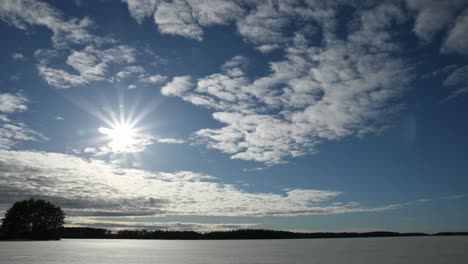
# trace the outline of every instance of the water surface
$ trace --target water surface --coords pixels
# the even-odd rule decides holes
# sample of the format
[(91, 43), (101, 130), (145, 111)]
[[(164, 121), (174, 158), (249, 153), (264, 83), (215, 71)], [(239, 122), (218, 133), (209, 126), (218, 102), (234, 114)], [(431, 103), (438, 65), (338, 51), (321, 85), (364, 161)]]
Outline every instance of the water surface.
[(294, 263), (326, 264), (331, 263), (361, 264), (368, 263), (376, 264), (389, 263), (397, 264), (402, 263), (414, 264), (419, 263), (457, 263), (464, 264), (468, 263), (468, 237), (399, 237), (397, 238), (364, 238), (330, 239), (267, 240), (189, 241), (177, 240), (97, 240), (89, 239), (53, 241), (0, 242), (0, 264), (34, 263), (39, 264), (61, 263), (66, 264), (91, 263), (145, 263), (153, 263), (184, 264), (188, 263), (213, 264), (242, 263), (250, 264), (263, 263), (279, 264)]

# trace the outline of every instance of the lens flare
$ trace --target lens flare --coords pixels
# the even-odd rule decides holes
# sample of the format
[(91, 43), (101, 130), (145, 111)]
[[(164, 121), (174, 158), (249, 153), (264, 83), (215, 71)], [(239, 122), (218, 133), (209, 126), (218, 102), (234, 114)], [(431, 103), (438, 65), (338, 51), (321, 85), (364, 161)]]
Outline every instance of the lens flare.
[(131, 125), (124, 123), (118, 123), (109, 128), (105, 128), (103, 127), (99, 128), (99, 132), (108, 136), (111, 141), (110, 141), (108, 145), (113, 151), (118, 152), (133, 152), (131, 151), (138, 142), (137, 138), (137, 134), (135, 130)]

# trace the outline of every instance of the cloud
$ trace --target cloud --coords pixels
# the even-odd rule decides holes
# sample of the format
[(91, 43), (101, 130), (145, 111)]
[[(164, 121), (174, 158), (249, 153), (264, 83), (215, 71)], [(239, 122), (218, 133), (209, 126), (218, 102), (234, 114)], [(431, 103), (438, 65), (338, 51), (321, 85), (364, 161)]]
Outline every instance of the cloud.
[(11, 114), (24, 111), (28, 109), (27, 104), (28, 99), (19, 93), (15, 94), (5, 93), (0, 94), (0, 149), (9, 149), (15, 145), (19, 142), (24, 141), (37, 141), (48, 140), (43, 134), (33, 130), (23, 123), (13, 120), (8, 116)]
[(245, 11), (236, 1), (212, 0), (182, 0), (168, 1), (148, 0), (142, 1), (126, 0), (129, 12), (138, 23), (142, 23), (143, 19), (147, 17), (153, 16), (160, 32), (164, 34), (176, 35), (201, 41), (203, 37), (203, 31), (202, 27), (213, 25), (227, 24), (243, 14)]
[(244, 15), (245, 10), (239, 3), (240, 1), (209, 0), (188, 0), (187, 2), (191, 7), (195, 17), (198, 23), (202, 26), (218, 25), (222, 25), (227, 24)]
[(163, 2), (159, 4), (157, 9), (154, 15), (154, 19), (157, 25), (160, 32), (164, 34), (179, 35), (185, 37), (190, 38), (201, 41), (202, 39), (203, 30), (202, 30), (193, 16), (191, 7), (185, 1), (181, 0), (175, 0), (171, 2)]
[(157, 74), (155, 75), (141, 75), (138, 77), (138, 81), (143, 83), (150, 84), (156, 84), (161, 83), (165, 81), (166, 81), (167, 78), (168, 77)]
[(293, 19), (294, 7), (290, 5), (290, 1), (264, 1), (258, 3), (254, 9), (250, 11), (248, 15), (237, 21), (237, 26), (239, 34), (248, 41), (253, 43), (259, 45), (259, 49), (263, 52), (268, 52), (280, 47), (279, 45), (288, 41), (288, 37), (285, 32), (286, 27), (291, 24)]
[(458, 195), (452, 195), (445, 198), (449, 199), (461, 199), (468, 198), (468, 194), (460, 194)]
[(19, 61), (20, 60), (25, 60), (25, 56), (23, 54), (19, 53), (15, 53), (12, 55), (12, 59), (15, 60)]
[[(21, 0), (14, 3), (4, 0), (0, 0), (0, 18), (8, 24), (22, 30), (28, 31), (32, 27), (42, 26), (52, 30), (52, 41), (53, 49), (41, 49), (35, 52), (35, 56), (38, 61), (37, 67), (39, 74), (49, 85), (61, 88), (67, 88), (86, 85), (96, 81), (114, 81), (111, 74), (117, 70), (115, 78), (122, 79), (128, 78), (133, 74), (145, 74), (141, 66), (134, 65), (126, 66), (135, 62), (137, 53), (135, 49), (127, 45), (119, 44), (113, 37), (96, 35), (92, 31), (95, 27), (94, 22), (86, 17), (81, 19), (77, 18), (65, 19), (61, 11), (45, 2), (30, 0)], [(65, 56), (65, 62), (60, 62)], [(119, 66), (125, 66), (119, 70)]]
[(427, 43), (431, 42), (437, 34), (445, 34), (445, 40), (441, 48), (441, 53), (459, 53), (464, 55), (468, 55), (468, 39), (464, 33), (468, 28), (468, 1), (452, 0), (443, 1), (429, 0), (407, 0), (406, 2), (407, 6), (410, 10), (415, 12), (415, 24), (413, 30), (423, 41)]
[(135, 229), (158, 230), (181, 231), (195, 231), (199, 232), (222, 231), (227, 231), (241, 229), (250, 229), (258, 227), (258, 224), (252, 223), (207, 223), (185, 222), (152, 222), (130, 221), (123, 221), (105, 220), (92, 218), (76, 217), (67, 217), (65, 225), (68, 226), (81, 227), (105, 227), (111, 229)]
[(159, 143), (176, 144), (181, 144), (185, 143), (185, 140), (173, 138), (160, 138), (157, 140)]
[(26, 104), (28, 100), (22, 94), (18, 94), (2, 93), (4, 94), (0, 94), (0, 113), (4, 113), (3, 114), (7, 113), (8, 114), (16, 112), (21, 112), (27, 110), (28, 108)]
[(406, 2), (409, 9), (416, 12), (416, 21), (413, 29), (416, 34), (425, 41), (430, 41), (434, 36), (436, 34), (443, 30), (451, 24), (455, 18), (459, 8), (462, 4), (462, 1), (456, 1), (449, 0), (445, 1), (423, 0), (407, 0)]
[[(452, 90), (448, 96), (448, 97), (443, 100), (442, 102), (446, 102), (447, 101), (455, 98), (461, 95), (466, 94), (468, 93), (468, 65), (463, 65), (465, 66), (456, 67), (446, 78), (442, 84), (446, 87), (452, 88)], [(453, 66), (452, 68), (449, 69), (453, 69)]]
[(62, 121), (65, 119), (61, 116), (56, 116), (56, 120)]
[(468, 37), (466, 33), (468, 30), (468, 7), (457, 19), (454, 26), (450, 31), (441, 49), (442, 53), (449, 53), (454, 52), (459, 53), (464, 55), (468, 55)]
[(121, 80), (126, 79), (132, 76), (132, 75), (145, 73), (145, 71), (143, 67), (139, 66), (127, 66), (122, 70), (115, 75)]
[[(393, 26), (403, 23), (406, 19), (401, 7), (388, 3), (384, 3), (365, 10), (357, 10), (352, 22), (354, 26), (344, 38), (334, 33), (332, 20), (339, 20), (338, 17), (311, 15), (316, 23), (322, 25), (322, 42), (318, 46), (305, 35), (298, 33), (294, 34), (291, 45), (284, 49), (284, 59), (270, 62), (270, 74), (250, 80), (245, 73), (245, 64), (237, 68), (234, 62), (239, 58), (233, 58), (222, 67), (222, 72), (213, 74), (194, 80), (187, 76), (176, 77), (162, 89), (162, 95), (177, 96), (195, 105), (206, 107), (214, 110), (213, 118), (223, 124), (221, 128), (205, 128), (194, 133), (193, 140), (197, 143), (205, 144), (209, 147), (230, 154), (233, 159), (251, 160), (272, 165), (286, 162), (290, 158), (299, 157), (316, 151), (317, 145), (325, 141), (334, 141), (353, 136), (362, 136), (383, 131), (390, 123), (391, 118), (401, 107), (398, 100), (410, 88), (409, 84), (413, 77), (412, 69), (403, 57), (399, 57), (400, 49), (399, 43), (393, 37), (390, 30)], [(323, 14), (334, 14), (326, 6)]]
[[(136, 61), (136, 50), (126, 45), (120, 45), (106, 49), (97, 49), (92, 46), (88, 46), (79, 51), (73, 50), (67, 57), (66, 64), (72, 68), (76, 73), (72, 73), (49, 65), (50, 58), (43, 58), (42, 52), (36, 52), (38, 58), (40, 62), (37, 66), (39, 73), (48, 84), (60, 88), (67, 88), (84, 85), (94, 81), (103, 81), (110, 80), (110, 76), (109, 72), (111, 67), (128, 64), (132, 63)], [(120, 71), (117, 76), (120, 74), (121, 78), (127, 77), (129, 71), (139, 69), (138, 67), (134, 68), (125, 67), (124, 71)], [(50, 55), (46, 53), (45, 57), (57, 56), (54, 54)]]
[(64, 208), (69, 216), (103, 216), (174, 215), (237, 216), (275, 216), (298, 215), (332, 214), (358, 212), (369, 212), (396, 209), (399, 205), (390, 205), (375, 207), (364, 207), (354, 202), (344, 203), (340, 205), (332, 204), (342, 193), (337, 191), (304, 189), (289, 189), (280, 194), (247, 192), (235, 185), (219, 182), (215, 177), (201, 173), (186, 171), (167, 173), (124, 168), (98, 160), (89, 160), (66, 154), (29, 151), (2, 151), (0, 153), (0, 203), (4, 206), (17, 200), (32, 196), (45, 198)]
[(22, 30), (28, 30), (30, 26), (41, 26), (46, 27), (53, 32), (52, 39), (54, 47), (59, 48), (67, 47), (71, 44), (86, 44), (91, 43), (100, 44), (113, 42), (114, 40), (108, 37), (100, 37), (92, 34), (88, 31), (94, 24), (89, 18), (77, 19), (76, 18), (68, 20), (64, 19), (62, 13), (58, 10), (46, 3), (41, 1), (27, 0), (12, 1), (4, 0), (0, 0), (0, 18), (10, 25)]
[(157, 4), (161, 1), (155, 0), (123, 0), (123, 2), (126, 2), (128, 6), (128, 9), (131, 15), (138, 23), (142, 23), (142, 20), (146, 17), (147, 17), (151, 16), (156, 8)]
[(167, 83), (166, 85), (161, 88), (161, 92), (163, 95), (170, 96), (182, 96), (192, 88), (191, 77), (189, 76), (177, 76), (179, 77), (174, 77), (171, 82)]

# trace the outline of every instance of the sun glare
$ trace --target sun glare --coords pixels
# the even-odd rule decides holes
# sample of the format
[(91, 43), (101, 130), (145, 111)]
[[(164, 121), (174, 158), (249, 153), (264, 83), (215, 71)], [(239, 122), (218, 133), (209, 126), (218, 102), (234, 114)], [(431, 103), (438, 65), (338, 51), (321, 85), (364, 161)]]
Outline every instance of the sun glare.
[(125, 152), (131, 149), (137, 143), (136, 136), (136, 131), (131, 125), (123, 123), (115, 124), (110, 128), (100, 128), (99, 131), (103, 134), (107, 135), (111, 141), (109, 145), (114, 151)]

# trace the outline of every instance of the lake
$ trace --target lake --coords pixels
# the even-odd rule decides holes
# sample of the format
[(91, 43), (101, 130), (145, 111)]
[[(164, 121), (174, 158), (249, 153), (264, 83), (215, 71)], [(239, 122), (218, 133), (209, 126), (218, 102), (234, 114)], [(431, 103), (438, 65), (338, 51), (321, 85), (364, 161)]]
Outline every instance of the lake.
[(292, 263), (305, 263), (316, 264), (338, 263), (357, 264), (370, 263), (374, 264), (390, 263), (394, 264), (405, 263), (411, 264), (420, 263), (445, 263), (468, 263), (468, 237), (413, 237), (377, 238), (319, 239), (280, 240), (234, 240), (220, 241), (208, 240), (194, 241), (172, 240), (93, 240), (93, 239), (50, 241), (0, 242), (0, 264), (34, 263), (41, 264), (61, 263), (65, 264), (76, 263), (158, 263), (179, 264), (194, 263), (207, 264), (244, 263), (248, 264), (265, 263), (283, 264)]

